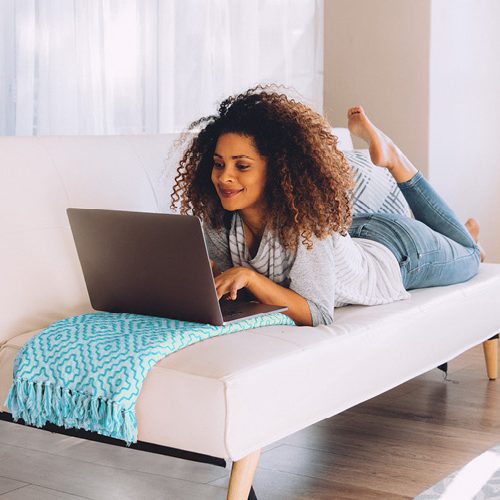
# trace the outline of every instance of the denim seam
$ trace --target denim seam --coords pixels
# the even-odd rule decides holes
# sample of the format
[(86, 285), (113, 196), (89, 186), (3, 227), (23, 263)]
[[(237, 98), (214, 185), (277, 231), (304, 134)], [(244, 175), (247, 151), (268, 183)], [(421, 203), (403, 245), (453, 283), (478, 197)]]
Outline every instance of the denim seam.
[(442, 262), (437, 263), (429, 262), (417, 267), (411, 271), (410, 272), (417, 270), (419, 267), (421, 268), (425, 266), (431, 265), (436, 266), (443, 266), (448, 265), (451, 263), (456, 263), (461, 261), (465, 259), (469, 259), (474, 253), (476, 253), (474, 249), (470, 249), (473, 251), (468, 255), (464, 256)]

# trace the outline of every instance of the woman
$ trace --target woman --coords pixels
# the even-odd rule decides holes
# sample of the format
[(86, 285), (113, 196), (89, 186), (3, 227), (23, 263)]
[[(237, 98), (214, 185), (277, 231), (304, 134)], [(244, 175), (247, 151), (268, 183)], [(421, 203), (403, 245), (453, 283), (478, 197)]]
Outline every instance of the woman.
[(299, 325), (331, 324), (335, 307), (348, 304), (376, 305), (409, 298), (408, 289), (451, 284), (468, 280), (476, 274), (480, 260), (480, 249), (471, 235), (477, 240), (479, 227), (471, 218), (464, 227), (451, 211), (394, 143), (371, 123), (360, 106), (348, 110), (349, 131), (367, 142), (373, 163), (390, 170), (414, 213), (415, 220), (401, 215), (368, 214), (353, 218), (351, 212), (351, 191), (353, 184), (351, 171), (326, 120), (307, 106), (265, 87), (256, 87), (222, 102), (216, 115), (202, 118), (191, 125), (191, 129), (201, 127), (184, 154), (179, 166), (172, 197), (172, 209), (180, 202), (180, 213), (192, 213), (203, 220), (209, 254), (213, 262), (217, 294), (234, 300), (244, 288), (261, 302), (288, 306), (287, 314)]

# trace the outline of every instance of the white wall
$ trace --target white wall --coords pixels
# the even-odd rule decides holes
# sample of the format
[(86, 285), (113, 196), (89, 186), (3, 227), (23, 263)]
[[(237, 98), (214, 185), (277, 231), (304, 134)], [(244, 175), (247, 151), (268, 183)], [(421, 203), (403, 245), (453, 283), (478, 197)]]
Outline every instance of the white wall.
[(375, 123), (391, 137), (431, 181), (463, 221), (472, 216), (478, 219), (482, 227), (481, 242), (487, 252), (487, 261), (500, 263), (500, 153), (498, 146), (500, 132), (500, 0), (325, 0), (325, 58), (324, 103), (326, 116), (336, 125), (345, 124), (345, 109), (352, 104), (362, 104)]
[(481, 241), (487, 253), (488, 261), (500, 262), (500, 33), (500, 2), (496, 0), (441, 0), (433, 2), (431, 20), (430, 98), (429, 159), (430, 180), (455, 210), (461, 220), (474, 215), (481, 224)]
[[(429, 48), (430, 20), (430, 0), (407, 1), (395, 0), (325, 0), (324, 13), (325, 60), (324, 65), (324, 110), (327, 117), (335, 126), (346, 125), (346, 108), (360, 103), (377, 126), (388, 134), (423, 172), (427, 174), (428, 154)], [(356, 147), (364, 147), (362, 142), (355, 142)]]

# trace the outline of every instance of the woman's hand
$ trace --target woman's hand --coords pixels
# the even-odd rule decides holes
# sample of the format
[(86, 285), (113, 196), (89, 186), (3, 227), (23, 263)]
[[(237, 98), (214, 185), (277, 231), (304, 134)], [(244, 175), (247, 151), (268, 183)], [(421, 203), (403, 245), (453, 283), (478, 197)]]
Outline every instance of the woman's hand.
[(265, 276), (252, 269), (244, 267), (231, 267), (214, 278), (217, 294), (219, 301), (225, 294), (229, 294), (228, 298), (232, 300), (236, 300), (238, 290), (245, 288), (259, 301), (265, 304), (279, 305), (289, 307), (285, 313), (293, 319), (297, 325), (312, 325), (312, 318), (309, 306), (306, 299), (294, 291), (277, 284)]
[(252, 277), (255, 272), (253, 270), (243, 267), (232, 267), (221, 273), (215, 277), (215, 284), (219, 301), (225, 294), (229, 293), (228, 299), (236, 300), (238, 290), (249, 286)]

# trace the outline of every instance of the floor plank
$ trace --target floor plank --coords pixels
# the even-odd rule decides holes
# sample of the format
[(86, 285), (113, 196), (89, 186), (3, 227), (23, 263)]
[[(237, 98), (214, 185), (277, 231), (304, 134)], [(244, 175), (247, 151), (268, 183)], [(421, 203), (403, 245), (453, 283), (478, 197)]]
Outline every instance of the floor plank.
[(23, 487), (27, 485), (27, 483), (0, 476), (0, 495)]
[(32, 499), (41, 500), (78, 500), (84, 499), (88, 498), (69, 494), (52, 489), (44, 488), (33, 485), (27, 485), (27, 486), (17, 489), (1, 496), (1, 500), (34, 500)]
[[(354, 485), (322, 478), (306, 476), (302, 474), (296, 474), (274, 470), (270, 470), (260, 467), (254, 481), (254, 487), (259, 500), (375, 500), (402, 500), (410, 497), (397, 494), (391, 494), (384, 491), (373, 490), (364, 486)], [(212, 483), (227, 488), (229, 480), (226, 478)]]
[[(200, 483), (208, 483), (225, 475), (225, 469), (209, 464), (190, 462), (188, 468), (185, 461), (172, 457), (150, 453), (143, 451), (125, 448), (53, 433), (30, 427), (4, 422), (0, 422), (0, 443), (55, 455), (62, 457), (69, 457), (84, 462), (127, 470), (149, 473)], [(2, 432), (2, 423), (6, 430)]]
[(75, 459), (3, 444), (1, 448), (0, 469), (2, 476), (36, 485), (41, 487), (96, 500), (127, 500), (147, 498), (152, 499), (169, 498), (183, 500), (191, 500), (195, 498), (222, 500), (226, 499), (226, 491), (219, 487), (166, 477), (155, 474), (127, 470), (85, 462)]

